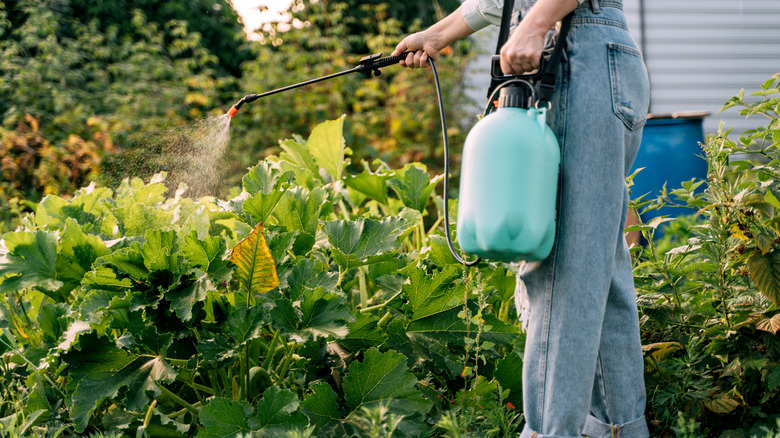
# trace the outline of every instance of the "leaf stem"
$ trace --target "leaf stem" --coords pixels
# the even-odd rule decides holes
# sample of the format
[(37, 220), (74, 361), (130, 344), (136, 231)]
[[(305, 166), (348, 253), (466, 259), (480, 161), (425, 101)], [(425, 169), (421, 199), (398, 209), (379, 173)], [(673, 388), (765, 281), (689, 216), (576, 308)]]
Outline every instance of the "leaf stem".
[(157, 399), (156, 399), (151, 402), (151, 403), (144, 418), (143, 425), (144, 430), (148, 427), (157, 404)]
[(366, 280), (368, 268), (366, 266), (362, 266), (358, 268), (359, 289), (360, 301), (360, 307), (364, 308), (368, 307), (368, 297), (367, 282)]
[[(172, 365), (185, 367), (189, 364), (189, 360), (180, 359), (168, 358), (167, 357), (163, 359), (168, 362)], [(156, 356), (148, 356), (151, 357), (158, 357)]]
[(272, 360), (275, 355), (276, 349), (276, 345), (278, 342), (280, 334), (280, 330), (276, 330), (269, 346), (268, 351), (261, 366), (267, 370), (267, 371), (271, 371)]
[(163, 394), (195, 415), (199, 415), (199, 410), (194, 406), (172, 392), (167, 388), (158, 382), (157, 385), (160, 389), (162, 394)]
[(215, 395), (216, 393), (217, 392), (213, 389), (204, 385), (199, 384), (194, 382), (190, 383), (194, 388), (198, 390), (206, 393), (210, 395)]
[(341, 210), (345, 220), (349, 221), (351, 220), (349, 212), (345, 204), (344, 203), (343, 198), (341, 201), (340, 199), (338, 204)]
[(443, 216), (440, 216), (436, 221), (430, 228), (426, 234), (426, 235), (430, 235), (432, 233), (436, 230), (437, 230), (443, 221)]
[[(185, 414), (190, 411), (186, 408), (180, 410), (173, 413), (166, 415), (170, 419), (174, 419), (179, 417)], [(201, 402), (197, 402), (192, 405), (192, 406), (198, 408), (202, 406)]]
[(280, 384), (285, 378), (291, 366), (292, 358), (293, 354), (297, 349), (299, 345), (296, 343), (290, 347), (284, 360), (278, 365), (276, 372), (280, 381), (276, 384)]
[(399, 290), (399, 291), (383, 303), (376, 305), (360, 309), (360, 313), (366, 313), (375, 310), (381, 309), (385, 307), (396, 298), (400, 295), (402, 294), (403, 290)]

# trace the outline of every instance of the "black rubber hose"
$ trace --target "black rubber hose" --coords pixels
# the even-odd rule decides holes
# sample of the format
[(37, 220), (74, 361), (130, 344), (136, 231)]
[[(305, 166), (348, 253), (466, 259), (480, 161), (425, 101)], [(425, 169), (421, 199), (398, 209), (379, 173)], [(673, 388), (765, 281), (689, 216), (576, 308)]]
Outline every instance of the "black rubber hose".
[(444, 172), (444, 191), (443, 195), (444, 203), (444, 219), (446, 236), (449, 249), (455, 259), (462, 264), (469, 267), (476, 266), (482, 259), (478, 258), (474, 261), (467, 261), (461, 258), (457, 253), (452, 242), (450, 229), (448, 197), (449, 189), (449, 142), (441, 88), (435, 64), (433, 60), (429, 58), (428, 61), (432, 70), (436, 87), (442, 130), (444, 150), (444, 163), (445, 167)]

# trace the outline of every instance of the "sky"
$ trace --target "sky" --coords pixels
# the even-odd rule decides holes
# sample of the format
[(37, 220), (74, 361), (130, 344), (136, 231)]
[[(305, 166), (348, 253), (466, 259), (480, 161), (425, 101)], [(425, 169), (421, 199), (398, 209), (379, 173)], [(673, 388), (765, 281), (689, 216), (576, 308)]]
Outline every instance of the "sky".
[(235, 9), (243, 18), (248, 37), (252, 38), (251, 32), (260, 27), (264, 23), (271, 21), (279, 21), (279, 19), (284, 17), (284, 13), (289, 7), (293, 0), (231, 0)]

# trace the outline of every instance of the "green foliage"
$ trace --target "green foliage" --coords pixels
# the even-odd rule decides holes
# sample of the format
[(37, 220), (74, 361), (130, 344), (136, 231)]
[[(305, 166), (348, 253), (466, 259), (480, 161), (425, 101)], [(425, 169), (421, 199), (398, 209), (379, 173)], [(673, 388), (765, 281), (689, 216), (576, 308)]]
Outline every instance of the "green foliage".
[[(745, 132), (736, 141), (729, 138), (730, 130), (721, 131), (703, 144), (709, 170), (707, 180), (685, 182), (681, 188), (662, 192), (658, 199), (639, 203), (650, 208), (668, 204), (689, 208), (698, 213), (695, 219), (686, 218), (664, 230), (667, 241), (660, 246), (653, 240), (654, 231), (663, 222), (671, 220), (660, 218), (633, 228), (643, 232), (648, 240), (647, 248), (635, 248), (635, 279), (639, 298), (652, 436), (732, 436), (736, 437), (771, 436), (779, 413), (777, 368), (780, 363), (779, 321), (780, 287), (780, 266), (777, 259), (780, 241), (780, 223), (775, 213), (780, 172), (780, 110), (778, 106), (780, 75), (775, 75), (754, 94), (761, 98), (753, 103), (745, 102), (743, 92), (729, 100), (724, 108), (741, 106), (740, 113), (748, 117), (761, 116), (768, 124)], [(694, 190), (706, 183), (704, 192)]]
[[(265, 41), (247, 41), (236, 14), (226, 0), (162, 1), (25, 0), (0, 2), (0, 150), (4, 156), (3, 181), (0, 186), (0, 229), (7, 230), (16, 225), (16, 218), (49, 193), (68, 198), (76, 189), (96, 180), (113, 189), (127, 176), (147, 178), (166, 169), (173, 178), (170, 189), (182, 178), (176, 170), (192, 154), (185, 131), (199, 119), (219, 114), (244, 94), (269, 90), (354, 66), (361, 57), (373, 52), (388, 52), (406, 35), (431, 24), (460, 5), (454, 0), (435, 2), (408, 0), (400, 2), (296, 2), (292, 4), (292, 27), (285, 23), (261, 34)], [(350, 114), (347, 135), (357, 158), (378, 157), (397, 165), (426, 158), (428, 166), (440, 164), (438, 114), (429, 73), (393, 67), (381, 79), (343, 78), (248, 105), (234, 125), (232, 142), (218, 176), (207, 175), (222, 184), (215, 195), (225, 195), (247, 168), (277, 150), (277, 140), (308, 130), (319, 121)], [(463, 43), (454, 54), (442, 57), (442, 82), (448, 98), (448, 117), (458, 120), (462, 99), (460, 83), (465, 61)], [(341, 143), (314, 147), (290, 163), (307, 170), (319, 165), (337, 180), (351, 160), (341, 153)], [(256, 222), (263, 222), (281, 190), (253, 194), (249, 209)], [(40, 122), (40, 132), (22, 125), (33, 117)], [(455, 126), (450, 133), (456, 142), (462, 132)], [(310, 184), (299, 179), (297, 185), (311, 189)], [(281, 145), (289, 154), (299, 153)]]
[(17, 217), (22, 213), (30, 210), (31, 203), (40, 201), (43, 195), (57, 193), (68, 195), (100, 174), (99, 167), (103, 152), (112, 150), (113, 146), (110, 139), (96, 119), (86, 121), (92, 131), (93, 140), (87, 141), (76, 135), (71, 135), (58, 146), (53, 144), (39, 132), (38, 120), (26, 113), (24, 123), (20, 120), (15, 130), (6, 130), (0, 126), (0, 155), (2, 159), (2, 166), (0, 184), (0, 206), (4, 206), (0, 215), (0, 229), (4, 229)]
[[(19, 229), (0, 238), (0, 368), (4, 382), (0, 413), (7, 426), (39, 435), (61, 427), (65, 436), (119, 433), (140, 436), (383, 436), (429, 436), (443, 412), (453, 409), (468, 411), (476, 430), (516, 433), (521, 424), (505, 403), (509, 394), (517, 401), (519, 386), (511, 374), (519, 368), (515, 345), (520, 335), (510, 316), (496, 317), (512, 300), (503, 289), (513, 278), (508, 269), (488, 262), (477, 271), (433, 264), (430, 246), (440, 231), (423, 229), (423, 214), (439, 216), (433, 192), (389, 190), (374, 199), (345, 185), (352, 176), (343, 165), (347, 154), (340, 119), (315, 128), (306, 143), (299, 137), (284, 141), (290, 153), (271, 157), (250, 169), (243, 180), (244, 192), (229, 201), (185, 198), (183, 186), (169, 199), (163, 173), (148, 182), (128, 178), (115, 190), (88, 186), (67, 199), (51, 195), (41, 200), (36, 213), (23, 218)], [(395, 179), (425, 190), (436, 182), (417, 166), (396, 170), (380, 162), (384, 181)], [(259, 196), (278, 196), (273, 202), (250, 202)]]

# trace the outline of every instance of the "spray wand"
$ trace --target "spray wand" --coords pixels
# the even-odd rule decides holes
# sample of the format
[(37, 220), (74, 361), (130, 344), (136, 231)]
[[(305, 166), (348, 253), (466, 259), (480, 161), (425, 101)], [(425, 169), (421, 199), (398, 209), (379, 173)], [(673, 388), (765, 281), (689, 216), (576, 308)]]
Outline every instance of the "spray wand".
[(381, 57), (383, 53), (378, 53), (361, 58), (358, 65), (350, 69), (284, 87), (259, 94), (252, 94), (245, 96), (238, 101), (227, 113), (231, 118), (235, 115), (244, 103), (252, 102), (260, 98), (283, 92), (308, 85), (353, 73), (361, 73), (368, 77), (381, 75), (380, 68), (396, 64), (405, 59), (410, 52), (405, 52), (397, 56)]
[[(405, 52), (396, 56), (382, 57), (382, 53), (374, 54), (361, 58), (358, 65), (350, 69), (284, 87), (258, 94), (247, 95), (242, 98), (228, 110), (227, 115), (232, 118), (240, 109), (244, 103), (252, 102), (261, 98), (286, 91), (353, 73), (361, 73), (368, 77), (381, 75), (380, 68), (396, 64), (405, 59), (412, 52)], [(460, 263), (466, 266), (474, 266), (481, 262), (480, 258), (470, 262), (462, 259), (455, 250), (451, 238), (449, 219), (448, 195), (449, 191), (449, 143), (441, 89), (437, 71), (434, 61), (430, 57), (428, 61), (431, 66), (436, 86), (442, 130), (445, 157), (444, 200), (444, 220), (446, 236), (449, 249), (454, 258)]]

